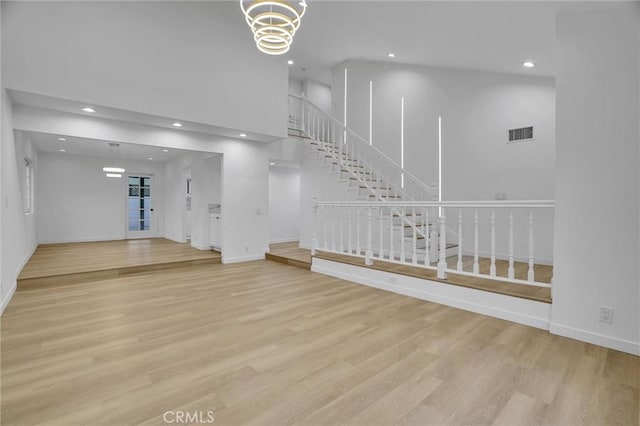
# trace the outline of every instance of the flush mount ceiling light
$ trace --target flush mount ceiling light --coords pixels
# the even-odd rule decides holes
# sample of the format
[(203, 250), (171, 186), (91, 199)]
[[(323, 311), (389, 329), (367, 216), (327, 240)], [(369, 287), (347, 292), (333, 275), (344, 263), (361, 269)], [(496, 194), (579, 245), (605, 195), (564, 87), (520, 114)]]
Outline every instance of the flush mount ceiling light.
[(65, 141), (68, 139), (61, 137), (60, 138), (59, 136), (58, 141)]
[(245, 138), (243, 137), (247, 137), (247, 134), (245, 133), (240, 133), (239, 136)]
[(531, 61), (524, 61), (522, 64), (523, 67), (527, 68), (531, 68), (535, 67), (535, 63)]
[(116, 166), (116, 159), (117, 149), (120, 145), (117, 143), (108, 143), (110, 149), (112, 158), (111, 165), (102, 168), (103, 172), (107, 172), (106, 177), (121, 177), (120, 173), (124, 173), (125, 169), (121, 167)]
[(176, 127), (182, 127), (183, 125), (179, 122), (175, 122), (171, 124), (173, 125), (171, 126)]
[(271, 55), (280, 55), (286, 53), (290, 48), (294, 36), (300, 25), (302, 17), (306, 10), (307, 6), (306, 1), (260, 0), (240, 0), (241, 8), (245, 16), (247, 24), (251, 27), (257, 47), (261, 52)]
[(90, 107), (85, 107), (81, 109), (83, 110), (82, 111), (89, 113), (94, 113), (96, 112), (95, 109), (94, 109)]
[(293, 65), (294, 63), (294, 61), (290, 59), (288, 61), (288, 65)]
[(390, 52), (391, 53), (387, 53), (387, 56), (390, 58), (395, 58), (396, 56), (394, 53)]

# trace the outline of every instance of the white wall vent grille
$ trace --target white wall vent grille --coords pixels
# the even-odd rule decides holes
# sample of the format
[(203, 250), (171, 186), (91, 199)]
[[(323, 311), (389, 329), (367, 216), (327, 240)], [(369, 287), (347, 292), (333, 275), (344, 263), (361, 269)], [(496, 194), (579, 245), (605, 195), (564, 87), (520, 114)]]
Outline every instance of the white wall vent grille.
[(511, 129), (508, 130), (508, 143), (512, 143), (526, 141), (530, 141), (534, 139), (534, 126), (530, 126), (526, 127)]

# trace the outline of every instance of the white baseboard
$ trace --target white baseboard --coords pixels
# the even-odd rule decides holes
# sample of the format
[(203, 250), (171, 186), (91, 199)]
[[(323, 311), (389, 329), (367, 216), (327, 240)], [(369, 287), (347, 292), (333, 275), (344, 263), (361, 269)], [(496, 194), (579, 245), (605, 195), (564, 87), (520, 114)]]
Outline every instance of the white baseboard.
[(211, 250), (212, 248), (211, 246), (207, 244), (203, 245), (198, 243), (194, 243), (192, 240), (191, 245), (191, 247), (201, 250), (205, 251), (206, 250)]
[(53, 241), (51, 240), (39, 241), (39, 244), (58, 244), (88, 242), (113, 241), (120, 241), (126, 239), (122, 236), (118, 237), (94, 238), (85, 239), (83, 238), (73, 239), (57, 240)]
[(175, 237), (171, 235), (166, 234), (162, 236), (162, 237), (171, 241), (173, 241), (179, 243), (183, 243), (183, 244), (187, 242), (184, 238), (180, 237)]
[(573, 327), (551, 322), (549, 329), (550, 333), (574, 339), (617, 350), (631, 354), (640, 356), (640, 342), (635, 342), (604, 335), (585, 330), (573, 328)]
[(314, 258), (312, 265), (312, 271), (332, 276), (376, 288), (449, 306), (530, 326), (542, 329), (549, 330), (551, 304), (535, 301), (448, 284), (381, 271)]
[(16, 277), (18, 277), (26, 265), (33, 255), (36, 250), (38, 245), (36, 244), (31, 250), (30, 252), (23, 260), (16, 271)]
[(0, 316), (3, 314), (6, 308), (10, 302), (17, 288), (17, 281), (14, 281), (9, 291), (5, 296), (0, 303)]
[(300, 240), (299, 239), (298, 237), (290, 237), (292, 238), (275, 239), (271, 239), (269, 240), (269, 244), (282, 243), (296, 242)]
[(299, 248), (310, 250), (312, 250), (312, 244), (311, 244), (304, 242), (300, 242), (299, 244)]
[(238, 263), (258, 260), (262, 260), (266, 259), (264, 254), (258, 255), (243, 256), (237, 257), (225, 257), (223, 251), (222, 259), (222, 263), (225, 264)]

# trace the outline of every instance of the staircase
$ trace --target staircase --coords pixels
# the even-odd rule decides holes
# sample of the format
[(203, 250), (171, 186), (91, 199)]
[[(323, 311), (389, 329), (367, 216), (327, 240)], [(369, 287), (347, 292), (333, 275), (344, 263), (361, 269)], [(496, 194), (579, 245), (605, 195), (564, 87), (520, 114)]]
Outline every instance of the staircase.
[[(394, 237), (386, 243), (395, 248), (398, 256), (388, 260), (404, 260), (407, 254), (414, 264), (434, 263), (438, 258), (438, 243), (440, 232), (437, 222), (437, 212), (423, 209), (419, 211), (390, 206), (383, 211), (386, 202), (437, 201), (437, 188), (426, 185), (387, 156), (329, 114), (323, 111), (306, 98), (295, 95), (289, 95), (289, 136), (307, 142), (320, 162), (329, 169), (330, 173), (337, 175), (339, 181), (348, 183), (349, 190), (356, 190), (356, 198), (361, 201), (380, 203), (377, 210), (380, 217), (380, 234), (392, 227), (391, 233)], [(359, 246), (335, 249), (347, 254), (364, 255)], [(457, 244), (447, 244), (447, 254), (453, 256), (456, 252)], [(385, 248), (381, 247), (377, 254), (372, 253), (373, 258), (384, 259)], [(447, 229), (447, 240), (456, 241), (454, 230)], [(383, 215), (392, 219), (383, 221)]]

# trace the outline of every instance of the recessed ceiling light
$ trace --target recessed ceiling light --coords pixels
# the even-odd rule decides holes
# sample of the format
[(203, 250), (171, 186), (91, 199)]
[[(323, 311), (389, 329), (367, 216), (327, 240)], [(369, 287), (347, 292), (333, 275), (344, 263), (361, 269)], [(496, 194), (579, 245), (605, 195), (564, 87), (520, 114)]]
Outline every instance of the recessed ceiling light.
[(66, 149), (59, 149), (59, 152), (64, 152), (62, 153), (66, 152)]
[(65, 141), (68, 139), (61, 137), (59, 137), (58, 140), (61, 141)]
[(82, 108), (82, 111), (89, 113), (95, 113), (95, 109), (94, 109), (90, 107), (86, 107)]
[(162, 152), (167, 153), (170, 151), (167, 149), (163, 149)]
[(288, 61), (288, 65), (293, 65), (294, 63), (294, 61), (290, 59)]
[(173, 124), (172, 122), (172, 126), (177, 127), (181, 127), (183, 126), (182, 123), (178, 122), (174, 122)]
[(148, 160), (153, 160), (153, 157), (148, 157)]
[(531, 61), (524, 61), (522, 64), (523, 66), (527, 68), (531, 68), (535, 67), (535, 63)]
[(116, 167), (103, 167), (103, 171), (109, 173), (124, 173), (125, 171), (125, 169), (124, 168)]
[(274, 165), (277, 163), (274, 162), (270, 162), (269, 165)]
[(391, 53), (389, 53), (386, 55), (390, 58), (395, 58), (396, 56), (395, 54), (390, 52)]
[(240, 133), (239, 136), (242, 137), (247, 137), (247, 134), (245, 133)]

